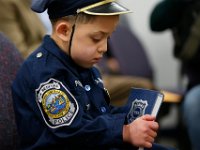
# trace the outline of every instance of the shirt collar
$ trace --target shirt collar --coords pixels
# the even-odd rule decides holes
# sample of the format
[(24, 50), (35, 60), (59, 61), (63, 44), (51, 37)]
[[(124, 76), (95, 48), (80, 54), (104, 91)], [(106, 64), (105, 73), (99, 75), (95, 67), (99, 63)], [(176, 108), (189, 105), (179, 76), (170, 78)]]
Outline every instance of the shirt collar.
[(79, 66), (73, 61), (69, 55), (60, 49), (53, 39), (48, 35), (46, 35), (43, 40), (43, 42), (44, 48), (56, 57), (75, 74), (77, 75), (75, 76), (79, 76), (79, 73), (84, 71), (84, 72), (88, 70), (89, 70), (91, 69), (86, 69)]

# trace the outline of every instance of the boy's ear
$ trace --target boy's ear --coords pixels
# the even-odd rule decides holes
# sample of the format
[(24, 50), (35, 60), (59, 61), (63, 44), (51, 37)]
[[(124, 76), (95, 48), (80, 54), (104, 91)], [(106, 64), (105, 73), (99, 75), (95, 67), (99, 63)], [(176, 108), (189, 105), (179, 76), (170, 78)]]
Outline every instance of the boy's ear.
[(61, 22), (59, 23), (58, 23), (55, 30), (56, 30), (56, 33), (59, 38), (66, 42), (68, 42), (70, 38), (71, 24), (68, 22)]

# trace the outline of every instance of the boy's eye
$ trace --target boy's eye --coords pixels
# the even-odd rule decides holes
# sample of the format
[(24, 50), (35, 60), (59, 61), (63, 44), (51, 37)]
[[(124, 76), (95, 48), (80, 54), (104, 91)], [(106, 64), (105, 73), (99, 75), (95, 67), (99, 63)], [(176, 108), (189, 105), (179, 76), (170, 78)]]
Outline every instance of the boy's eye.
[(101, 41), (102, 38), (93, 38), (95, 37), (92, 38), (93, 42), (97, 42)]
[(92, 37), (93, 42), (97, 42), (95, 43), (99, 42), (105, 38), (108, 40), (109, 38), (110, 40), (110, 36), (106, 37)]

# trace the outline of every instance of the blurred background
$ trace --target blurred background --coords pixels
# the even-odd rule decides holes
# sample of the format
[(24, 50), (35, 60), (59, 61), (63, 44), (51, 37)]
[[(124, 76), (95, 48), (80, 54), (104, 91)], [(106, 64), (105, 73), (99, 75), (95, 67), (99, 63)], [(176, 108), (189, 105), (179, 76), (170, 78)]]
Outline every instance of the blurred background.
[(133, 13), (128, 14), (128, 21), (131, 28), (142, 43), (149, 57), (154, 69), (154, 72), (156, 72), (154, 76), (154, 80), (155, 84), (159, 87), (164, 87), (172, 89), (175, 89), (180, 88), (179, 73), (179, 62), (174, 58), (173, 53), (173, 38), (170, 31), (169, 30), (162, 32), (152, 32), (149, 25), (150, 15), (153, 9), (157, 3), (161, 1), (162, 0), (119, 0), (119, 2), (126, 6), (132, 10), (133, 10)]

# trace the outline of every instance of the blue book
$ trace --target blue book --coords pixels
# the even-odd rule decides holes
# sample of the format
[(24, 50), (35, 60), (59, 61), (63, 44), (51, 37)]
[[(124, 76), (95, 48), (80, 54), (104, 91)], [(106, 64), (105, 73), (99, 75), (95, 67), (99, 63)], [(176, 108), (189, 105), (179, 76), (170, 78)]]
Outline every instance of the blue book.
[[(136, 118), (141, 116), (145, 114), (150, 114), (154, 116), (157, 116), (158, 113), (162, 103), (164, 99), (164, 93), (163, 95), (160, 91), (144, 89), (140, 88), (132, 88), (128, 99), (128, 103), (129, 103), (131, 107), (129, 112), (127, 116), (127, 119), (128, 123), (129, 123), (136, 119)], [(139, 148), (139, 150), (143, 150), (143, 148)]]

